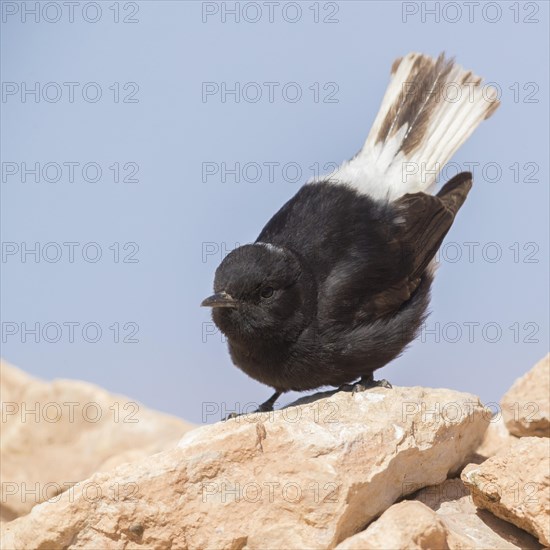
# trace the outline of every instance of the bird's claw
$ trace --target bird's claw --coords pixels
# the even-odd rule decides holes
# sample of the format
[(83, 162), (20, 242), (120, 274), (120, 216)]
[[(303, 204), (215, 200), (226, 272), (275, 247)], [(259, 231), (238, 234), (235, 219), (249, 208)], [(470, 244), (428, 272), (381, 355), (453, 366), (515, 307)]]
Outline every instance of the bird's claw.
[(393, 387), (391, 383), (387, 380), (385, 379), (375, 381), (373, 380), (371, 385), (369, 386), (370, 388), (377, 387), (381, 387), (385, 388), (390, 389)]
[(247, 415), (252, 414), (266, 412), (272, 412), (274, 409), (274, 405), (279, 396), (281, 395), (282, 391), (276, 391), (268, 400), (258, 406), (256, 410), (249, 412), (240, 413), (232, 412), (225, 417), (222, 421), (224, 422), (228, 420)]
[(269, 407), (264, 404), (263, 404), (253, 411), (240, 413), (232, 412), (225, 417), (222, 421), (223, 422), (243, 416), (247, 416), (253, 414), (265, 412), (269, 412), (273, 411), (273, 406)]
[(391, 383), (385, 379), (377, 380), (375, 381), (372, 376), (368, 377), (362, 377), (360, 381), (350, 385), (344, 385), (339, 388), (342, 391), (350, 391), (353, 393), (358, 393), (363, 392), (369, 389), (380, 387), (391, 389), (392, 387)]

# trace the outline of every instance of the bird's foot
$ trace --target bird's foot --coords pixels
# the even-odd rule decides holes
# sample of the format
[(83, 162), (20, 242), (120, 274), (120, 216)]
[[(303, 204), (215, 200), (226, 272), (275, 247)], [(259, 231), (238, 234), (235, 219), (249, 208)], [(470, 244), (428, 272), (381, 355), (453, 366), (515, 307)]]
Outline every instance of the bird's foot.
[(362, 392), (376, 387), (382, 387), (390, 389), (392, 388), (392, 384), (385, 379), (378, 380), (374, 380), (372, 374), (367, 376), (363, 376), (359, 381), (353, 384), (342, 385), (339, 389), (342, 391), (350, 391), (354, 393)]
[(275, 402), (282, 393), (283, 392), (275, 392), (269, 399), (260, 405), (256, 410), (249, 412), (244, 413), (240, 413), (232, 412), (225, 417), (222, 421), (226, 422), (225, 421), (250, 414), (258, 413), (263, 412), (269, 412), (273, 411), (273, 407)]
[(353, 384), (352, 388), (352, 392), (355, 393), (366, 391), (366, 390), (378, 387), (382, 387), (390, 389), (393, 387), (386, 379), (376, 380), (375, 381), (372, 375), (362, 377), (359, 382)]

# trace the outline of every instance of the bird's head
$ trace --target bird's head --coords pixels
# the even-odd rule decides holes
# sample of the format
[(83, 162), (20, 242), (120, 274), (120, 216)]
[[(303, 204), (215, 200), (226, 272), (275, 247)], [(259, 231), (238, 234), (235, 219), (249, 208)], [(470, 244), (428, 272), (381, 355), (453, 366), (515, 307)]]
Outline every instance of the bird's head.
[(303, 328), (308, 317), (308, 311), (311, 306), (311, 285), (297, 257), (287, 249), (264, 243), (257, 243), (238, 247), (226, 256), (216, 271), (214, 283), (214, 294), (204, 300), (201, 305), (212, 308), (212, 318), (220, 330), (234, 343), (243, 343), (274, 344), (295, 339)]

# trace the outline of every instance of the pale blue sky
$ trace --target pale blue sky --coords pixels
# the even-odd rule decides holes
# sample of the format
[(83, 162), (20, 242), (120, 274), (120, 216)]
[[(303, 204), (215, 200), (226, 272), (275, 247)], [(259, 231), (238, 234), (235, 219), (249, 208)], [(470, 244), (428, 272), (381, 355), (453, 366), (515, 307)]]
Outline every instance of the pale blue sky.
[[(474, 162), (475, 186), (447, 239), (433, 293), (432, 310), (424, 337), (381, 373), (395, 384), (446, 387), (478, 393), (486, 403), (495, 400), (548, 349), (548, 2), (493, 3), (492, 12), (476, 7), (470, 17), (464, 4), (460, 14), (443, 1), (438, 14), (424, 13), (434, 2), (301, 2), (301, 14), (287, 1), (270, 13), (264, 2), (251, 3), (238, 24), (230, 13), (221, 14), (234, 3), (160, 1), (131, 3), (108, 1), (70, 13), (57, 1), (43, 14), (22, 13), (22, 2), (2, 2), (2, 285), (3, 357), (30, 373), (48, 379), (60, 377), (84, 379), (198, 423), (204, 403), (264, 401), (272, 392), (233, 367), (219, 334), (210, 335), (209, 312), (198, 305), (210, 291), (213, 275), (225, 249), (254, 240), (268, 218), (321, 166), (351, 157), (365, 139), (388, 81), (392, 60), (411, 51), (453, 54), (459, 63), (500, 86), (503, 106), (483, 125), (452, 159), (464, 169)], [(22, 180), (22, 172), (38, 162), (42, 174)], [(39, 343), (31, 333), (22, 341), (23, 323), (31, 329), (39, 322)], [(240, 82), (239, 103), (229, 92), (222, 101), (221, 88), (233, 88)], [(40, 242), (38, 263), (32, 254), (21, 254)], [(240, 182), (230, 171), (240, 162)], [(39, 97), (31, 92), (37, 81)]]

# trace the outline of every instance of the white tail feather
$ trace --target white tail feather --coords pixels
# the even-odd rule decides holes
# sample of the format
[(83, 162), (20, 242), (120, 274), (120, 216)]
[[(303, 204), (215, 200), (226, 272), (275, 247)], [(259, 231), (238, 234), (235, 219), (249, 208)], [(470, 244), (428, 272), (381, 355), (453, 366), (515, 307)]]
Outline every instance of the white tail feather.
[(442, 168), (482, 121), (490, 116), (499, 105), (493, 90), (481, 88), (481, 79), (441, 56), (437, 60), (419, 53), (411, 53), (393, 63), (391, 80), (370, 132), (362, 149), (353, 159), (345, 162), (332, 174), (315, 180), (320, 181), (328, 179), (333, 182), (346, 184), (377, 199), (395, 200), (406, 193), (431, 191)]

